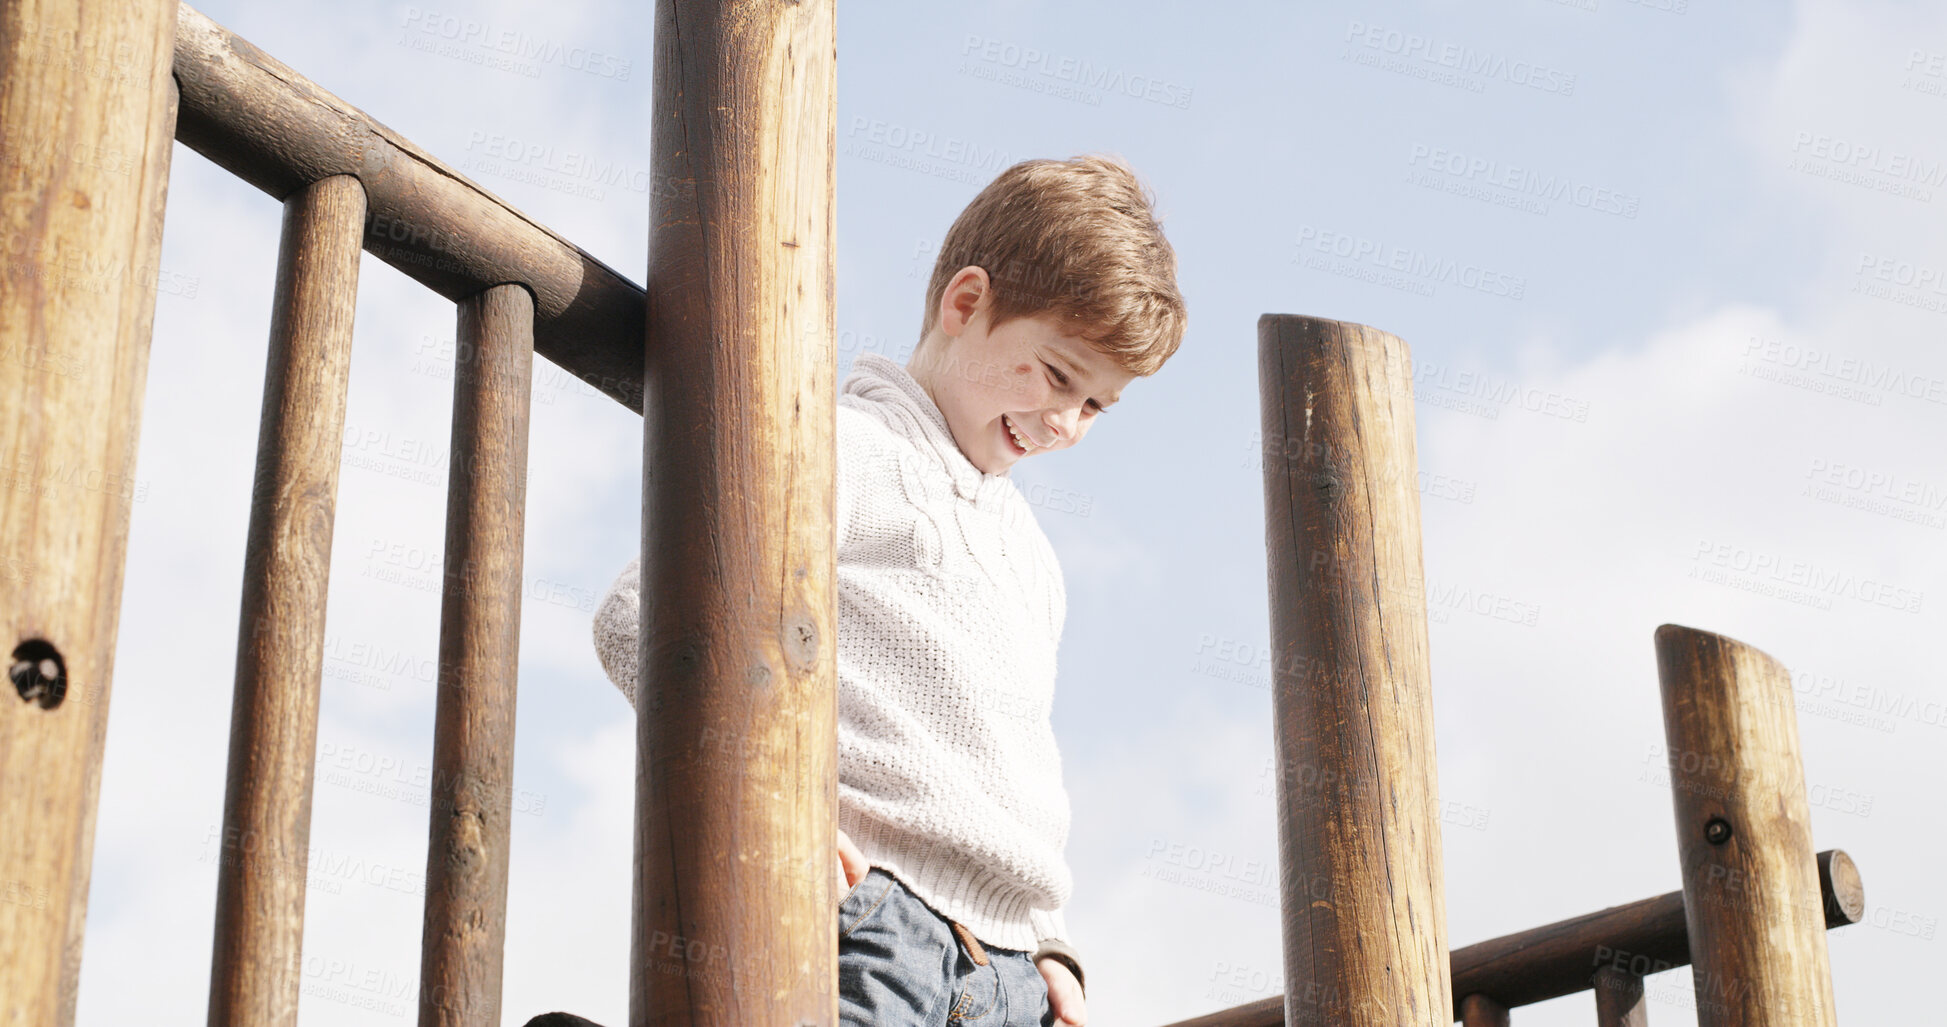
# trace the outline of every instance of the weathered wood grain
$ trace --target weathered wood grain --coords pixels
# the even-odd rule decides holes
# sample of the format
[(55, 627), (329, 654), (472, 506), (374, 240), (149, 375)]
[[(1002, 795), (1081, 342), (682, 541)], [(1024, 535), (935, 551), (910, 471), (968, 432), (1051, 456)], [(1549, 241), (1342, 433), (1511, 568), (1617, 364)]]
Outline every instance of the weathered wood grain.
[(651, 173), (671, 187), (651, 196), (645, 388), (642, 580), (646, 621), (641, 637), (631, 1024), (723, 1027), (831, 1025), (837, 1022), (836, 778), (834, 504), (835, 349), (833, 342), (835, 27), (831, 0), (722, 3), (717, 0), (659, 0), (656, 10)]
[(12, 683), (0, 697), (0, 938), (0, 1025), (23, 1027), (72, 1024), (79, 977), (98, 792), (131, 510), (140, 490), (135, 468), (176, 107), (169, 71), (176, 7), (165, 0), (105, 0), (84, 4), (36, 0), (0, 0), (0, 241), (7, 255), (0, 273), (0, 568), (0, 633)]
[(285, 202), (246, 549), (216, 905), (216, 922), (208, 1021), (213, 1026), (293, 1027), (297, 1021), (301, 955), (326, 606), (365, 207), (362, 185), (350, 176), (333, 176), (299, 191)]
[(1510, 1021), (1509, 1009), (1488, 996), (1475, 992), (1465, 996), (1458, 1005), (1460, 1020), (1464, 1027), (1509, 1027)]
[(1597, 1010), (1597, 1027), (1647, 1027), (1647, 1011), (1645, 1001), (1643, 979), (1640, 975), (1611, 966), (1603, 966), (1596, 971), (1592, 983)]
[(1443, 891), (1412, 399), (1407, 346), (1395, 337), (1361, 325), (1286, 315), (1264, 315), (1258, 322), (1272, 643), (1280, 667), (1273, 684), (1287, 1021), (1363, 1027), (1449, 1023), (1453, 1020)]
[[(1457, 996), (1473, 991), (1487, 994), (1511, 1008), (1540, 1002), (1589, 988), (1591, 971), (1604, 965), (1644, 976), (1691, 964), (1682, 892), (1678, 890), (1470, 945), (1453, 952), (1454, 989)], [(1863, 894), (1855, 865), (1842, 850), (1820, 853), (1820, 862), (1837, 866), (1837, 892), (1854, 897)], [(1823, 925), (1830, 929), (1858, 922), (1863, 915), (1863, 900), (1844, 901), (1828, 890), (1829, 911)]]
[(499, 1027), (512, 793), (533, 344), (534, 300), (523, 286), (504, 283), (459, 303), (435, 724), (428, 861), (419, 1004), (420, 1027)]
[[(1592, 988), (1594, 971), (1606, 967), (1643, 977), (1690, 964), (1690, 955), (1683, 910), (1683, 892), (1679, 890), (1469, 945), (1451, 953), (1454, 1008), (1464, 1010), (1470, 996), (1489, 1001), (1480, 1008), (1516, 1008)], [(1860, 922), (1864, 915), (1863, 886), (1855, 864), (1842, 849), (1819, 853), (1819, 864), (1833, 868), (1824, 891), (1825, 925), (1829, 929)], [(1283, 1022), (1283, 999), (1273, 997), (1177, 1023), (1171, 1027), (1279, 1027)]]
[(1837, 1022), (1825, 935), (1826, 905), (1822, 897), (1797, 734), (1793, 686), (1787, 669), (1769, 654), (1727, 637), (1668, 623), (1656, 629), (1655, 639), (1699, 1027), (1828, 1027)]
[[(176, 132), (182, 143), (280, 201), (313, 181), (335, 175), (354, 175), (365, 185), (368, 196), (365, 249), (455, 303), (500, 283), (524, 283), (536, 298), (535, 350), (627, 407), (640, 413), (644, 290), (360, 110), (183, 3), (173, 65), (182, 89), (182, 113)], [(669, 190), (660, 180), (649, 191), (653, 194)]]

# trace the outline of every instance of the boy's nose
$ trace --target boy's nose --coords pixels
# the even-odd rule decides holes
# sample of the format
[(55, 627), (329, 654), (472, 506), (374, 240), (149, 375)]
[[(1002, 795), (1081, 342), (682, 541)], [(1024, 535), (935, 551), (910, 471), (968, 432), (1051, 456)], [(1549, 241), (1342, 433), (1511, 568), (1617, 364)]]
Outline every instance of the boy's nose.
[(1078, 418), (1077, 412), (1072, 409), (1067, 410), (1055, 410), (1044, 413), (1043, 422), (1049, 429), (1052, 434), (1052, 444), (1058, 444), (1072, 438)]

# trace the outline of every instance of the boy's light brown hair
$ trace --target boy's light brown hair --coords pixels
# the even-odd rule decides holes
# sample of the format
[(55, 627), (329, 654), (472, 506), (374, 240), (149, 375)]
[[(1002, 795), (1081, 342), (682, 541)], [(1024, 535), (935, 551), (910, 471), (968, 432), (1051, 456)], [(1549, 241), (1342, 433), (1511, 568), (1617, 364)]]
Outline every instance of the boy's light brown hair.
[(1134, 376), (1153, 375), (1179, 347), (1188, 320), (1185, 305), (1175, 281), (1176, 259), (1153, 211), (1154, 199), (1125, 162), (1114, 156), (1089, 154), (1068, 160), (1034, 159), (1021, 161), (1002, 172), (969, 203), (946, 234), (928, 287), (922, 338), (933, 329), (944, 287), (961, 268), (971, 265), (986, 269), (992, 286), (990, 330), (1018, 317), (1052, 314), (1066, 332), (1083, 337)]

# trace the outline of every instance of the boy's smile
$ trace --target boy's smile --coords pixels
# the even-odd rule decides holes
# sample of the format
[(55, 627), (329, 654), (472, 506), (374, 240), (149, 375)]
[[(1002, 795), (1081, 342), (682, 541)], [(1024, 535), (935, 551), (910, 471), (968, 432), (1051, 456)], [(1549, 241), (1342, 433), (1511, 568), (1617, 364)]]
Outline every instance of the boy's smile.
[(985, 270), (973, 265), (961, 270), (943, 293), (937, 325), (916, 351), (907, 366), (941, 411), (960, 450), (982, 473), (1005, 475), (1020, 458), (1076, 446), (1105, 407), (1112, 405), (1133, 375), (1077, 334), (1064, 333), (1054, 315), (1018, 317), (992, 330), (989, 310), (991, 291)]

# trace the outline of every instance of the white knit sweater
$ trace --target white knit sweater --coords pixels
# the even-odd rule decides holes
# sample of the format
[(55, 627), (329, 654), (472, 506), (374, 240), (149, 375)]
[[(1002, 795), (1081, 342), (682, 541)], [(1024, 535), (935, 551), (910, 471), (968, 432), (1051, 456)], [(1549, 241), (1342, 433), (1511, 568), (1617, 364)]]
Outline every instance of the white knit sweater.
[[(1070, 815), (1050, 716), (1066, 593), (1057, 559), (1025, 498), (1007, 476), (984, 474), (959, 450), (938, 407), (908, 371), (888, 358), (867, 351), (856, 358), (836, 410), (837, 662), (838, 822), (869, 862), (894, 874), (921, 899), (992, 946), (1033, 952), (1042, 939), (1067, 939), (1062, 912), (1073, 883), (1063, 855)], [(609, 678), (634, 702), (638, 663), (639, 559), (624, 569), (594, 615), (594, 645)]]

